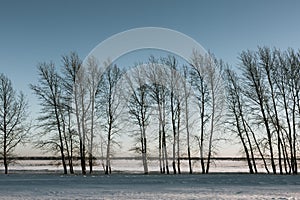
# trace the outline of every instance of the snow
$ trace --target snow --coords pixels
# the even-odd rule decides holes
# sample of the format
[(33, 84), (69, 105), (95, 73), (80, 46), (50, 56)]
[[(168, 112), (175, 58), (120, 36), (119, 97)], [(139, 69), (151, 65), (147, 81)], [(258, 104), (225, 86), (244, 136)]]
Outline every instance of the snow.
[[(211, 174), (200, 174), (200, 167), (198, 162), (193, 162), (193, 167), (195, 174), (187, 174), (188, 170), (188, 164), (186, 160), (181, 163), (182, 170), (185, 174), (177, 175), (164, 175), (158, 174), (158, 161), (149, 161), (149, 168), (151, 172), (149, 175), (142, 175), (143, 169), (141, 160), (131, 160), (112, 160), (113, 175), (104, 175), (100, 162), (96, 163), (95, 169), (96, 173), (93, 175), (81, 176), (83, 175), (62, 175), (62, 168), (59, 161), (35, 160), (24, 160), (11, 163), (9, 167), (10, 173), (9, 175), (0, 174), (0, 199), (9, 199), (13, 200), (18, 199), (39, 199), (43, 200), (48, 199), (122, 199), (126, 200), (133, 199), (241, 199), (300, 199), (300, 175), (273, 175), (261, 174), (251, 175), (244, 172), (248, 172), (246, 161), (218, 160), (214, 161), (211, 166)], [(80, 174), (80, 167), (79, 164), (75, 167), (77, 174)], [(259, 171), (264, 172), (261, 162), (259, 165)]]
[(71, 175), (63, 175), (52, 173), (47, 174), (23, 173), (21, 172), (8, 175), (0, 175), (0, 199), (77, 199), (138, 199), (295, 199), (300, 198), (300, 176), (275, 175), (259, 174), (255, 175), (232, 173), (195, 174), (169, 175), (152, 174), (148, 175), (136, 174), (124, 174), (120, 173), (114, 174), (108, 176), (99, 174), (91, 176)]
[[(62, 167), (59, 160), (17, 160), (9, 165), (9, 170), (18, 171), (22, 170), (23, 171), (61, 171)], [(210, 172), (220, 173), (219, 172), (241, 173), (245, 173), (249, 172), (249, 170), (246, 161), (240, 160), (215, 160), (211, 163)], [(136, 173), (134, 172), (142, 173), (143, 171), (142, 161), (134, 159), (116, 159), (118, 160), (113, 159), (111, 162), (113, 171), (121, 172)], [(148, 165), (149, 171), (155, 172), (159, 172), (159, 162), (156, 160), (148, 160)], [(188, 172), (189, 169), (187, 160), (181, 160), (181, 172)], [(201, 167), (199, 161), (193, 161), (193, 168), (194, 172), (200, 172)], [(101, 161), (97, 160), (94, 169), (97, 171), (103, 171), (102, 165)], [(263, 167), (263, 163), (257, 160), (258, 168), (258, 172), (263, 173), (267, 172)], [(78, 160), (75, 164), (75, 170), (80, 171), (80, 163)], [(0, 163), (0, 169), (4, 167)], [(172, 167), (169, 165), (170, 171), (172, 171)], [(169, 163), (171, 166), (171, 161)]]

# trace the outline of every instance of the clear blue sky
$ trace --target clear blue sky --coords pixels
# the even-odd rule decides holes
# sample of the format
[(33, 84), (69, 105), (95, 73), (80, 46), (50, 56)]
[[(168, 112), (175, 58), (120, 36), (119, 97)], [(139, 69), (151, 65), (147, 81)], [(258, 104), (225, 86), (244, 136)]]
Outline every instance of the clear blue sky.
[(181, 32), (193, 38), (205, 48), (232, 65), (238, 64), (237, 53), (247, 49), (255, 49), (259, 45), (274, 46), (283, 49), (290, 47), (300, 49), (300, 1), (294, 0), (281, 1), (277, 0), (256, 0), (252, 1), (240, 0), (120, 0), (89, 0), (85, 1), (65, 0), (0, 0), (0, 73), (6, 74), (13, 82), (15, 88), (24, 91), (28, 97), (31, 109), (34, 109), (35, 100), (28, 88), (29, 83), (34, 83), (37, 79), (36, 67), (38, 62), (53, 61), (59, 65), (61, 56), (75, 50), (83, 58), (99, 43), (114, 34), (133, 28), (149, 26), (170, 28)]

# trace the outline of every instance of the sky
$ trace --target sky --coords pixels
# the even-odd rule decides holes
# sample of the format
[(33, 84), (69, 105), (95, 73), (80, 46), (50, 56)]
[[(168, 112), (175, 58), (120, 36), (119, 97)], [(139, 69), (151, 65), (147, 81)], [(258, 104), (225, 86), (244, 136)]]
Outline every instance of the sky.
[(284, 50), (290, 47), (298, 50), (300, 46), (300, 1), (294, 0), (281, 1), (277, 0), (254, 0), (250, 1), (242, 0), (157, 0), (89, 0), (85, 1), (67, 0), (0, 0), (0, 73), (3, 73), (11, 79), (16, 90), (22, 90), (27, 96), (31, 110), (35, 110), (37, 102), (29, 88), (29, 84), (37, 82), (37, 63), (52, 61), (61, 66), (60, 60), (62, 55), (68, 54), (72, 51), (76, 51), (82, 59), (87, 56), (89, 52), (101, 42), (113, 35), (133, 28), (146, 27), (163, 27), (181, 32), (194, 39), (206, 49), (210, 51), (230, 65), (235, 66), (239, 65), (238, 54), (244, 50), (255, 50), (259, 46), (277, 47)]

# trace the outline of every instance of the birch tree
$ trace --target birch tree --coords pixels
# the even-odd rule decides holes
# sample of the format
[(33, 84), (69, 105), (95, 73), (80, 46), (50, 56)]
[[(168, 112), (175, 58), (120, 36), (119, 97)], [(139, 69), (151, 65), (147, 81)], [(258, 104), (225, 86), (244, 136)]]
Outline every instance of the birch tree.
[[(211, 157), (215, 146), (214, 144), (218, 139), (215, 133), (222, 131), (222, 121), (224, 113), (224, 88), (221, 69), (222, 67), (222, 61), (218, 61), (212, 54), (202, 55), (196, 52), (194, 52), (190, 62), (191, 68), (191, 83), (194, 89), (195, 95), (197, 100), (197, 104), (199, 108), (200, 120), (200, 135), (199, 137), (200, 157), (202, 173), (208, 173), (210, 167)], [(204, 151), (205, 143), (206, 138), (207, 152), (207, 160), (206, 167), (204, 160), (205, 155)], [(205, 130), (209, 133), (205, 136)]]
[(144, 171), (144, 174), (148, 174), (147, 151), (147, 128), (149, 124), (150, 112), (149, 88), (146, 82), (145, 77), (145, 70), (143, 67), (139, 67), (131, 70), (130, 75), (127, 74), (126, 78), (126, 82), (128, 86), (127, 96), (129, 94), (127, 106), (128, 106), (129, 116), (130, 120), (133, 124), (138, 126), (139, 128), (136, 135), (140, 143), (139, 147), (136, 147), (136, 150), (141, 153)]
[(204, 159), (205, 157), (204, 149), (205, 143), (204, 144), (205, 138), (205, 128), (208, 121), (208, 113), (207, 109), (209, 102), (209, 97), (208, 86), (205, 80), (207, 75), (205, 69), (205, 65), (206, 61), (205, 57), (201, 55), (196, 52), (193, 52), (193, 57), (192, 55), (190, 66), (191, 64), (191, 70), (190, 74), (191, 80), (191, 84), (193, 87), (194, 95), (197, 100), (196, 104), (198, 105), (200, 118), (199, 121), (200, 131), (199, 136), (197, 136), (199, 140), (199, 146), (200, 158), (201, 168), (202, 174), (206, 172), (206, 168)]
[(218, 61), (213, 55), (210, 55), (210, 57), (207, 62), (206, 71), (208, 75), (207, 78), (207, 82), (209, 90), (211, 102), (211, 108), (210, 121), (208, 149), (207, 163), (206, 172), (207, 173), (209, 172), (210, 164), (210, 160), (211, 158), (214, 145), (213, 143), (216, 141), (217, 137), (215, 136), (217, 131), (218, 132), (225, 130), (222, 128), (224, 111), (224, 105), (225, 107), (224, 100), (225, 96), (224, 95), (224, 88), (222, 74), (222, 69), (223, 65), (222, 61)]
[(99, 94), (99, 85), (101, 82), (101, 78), (102, 72), (101, 72), (96, 59), (92, 57), (90, 57), (87, 62), (87, 83), (89, 95), (90, 111), (89, 110), (90, 124), (90, 134), (88, 138), (88, 152), (89, 168), (90, 175), (93, 171), (93, 160), (94, 156), (93, 153), (94, 147), (94, 143), (96, 124), (96, 101), (97, 97)]
[[(167, 67), (166, 72), (166, 83), (168, 87), (169, 91), (169, 102), (171, 122), (171, 128), (173, 133), (172, 154), (172, 162), (173, 172), (175, 175), (178, 171), (179, 175), (181, 173), (180, 164), (180, 137), (181, 115), (181, 107), (183, 103), (184, 98), (182, 94), (182, 90), (181, 86), (184, 85), (181, 83), (185, 81), (181, 77), (178, 65), (178, 62), (174, 56), (168, 56), (167, 58), (161, 59), (162, 64)], [(176, 161), (177, 163), (177, 171), (176, 168)]]
[[(185, 127), (187, 135), (187, 148), (189, 167), (189, 173), (192, 174), (193, 172), (192, 168), (191, 153), (191, 144), (190, 140), (191, 136), (190, 127), (191, 129), (190, 119), (189, 102), (191, 89), (187, 83), (187, 81), (186, 81), (183, 83), (184, 101), (184, 109), (185, 123)], [(188, 70), (187, 66), (184, 66), (183, 73), (184, 80), (188, 80)]]
[[(74, 127), (72, 125), (72, 132), (70, 129), (70, 133), (76, 133), (77, 138), (79, 141), (79, 152), (81, 164), (81, 170), (82, 174), (86, 174), (86, 140), (85, 142), (86, 134), (86, 130), (85, 125), (87, 120), (86, 115), (87, 110), (86, 107), (88, 103), (85, 102), (87, 94), (85, 72), (82, 66), (82, 62), (78, 55), (73, 51), (69, 56), (67, 55), (62, 57), (63, 68), (62, 71), (64, 76), (63, 81), (64, 85), (64, 89), (66, 93), (69, 97), (69, 107), (71, 115), (70, 119), (73, 119), (75, 114)], [(74, 138), (74, 134), (70, 137)], [(71, 126), (68, 127), (71, 128)]]
[(147, 79), (149, 80), (150, 92), (150, 96), (157, 108), (158, 129), (159, 151), (160, 169), (161, 173), (165, 173), (169, 174), (168, 158), (167, 147), (166, 136), (167, 138), (167, 126), (166, 128), (167, 123), (166, 119), (167, 113), (167, 90), (166, 85), (167, 87), (166, 80), (167, 80), (166, 75), (167, 74), (164, 68), (159, 62), (151, 56), (149, 64), (149, 70), (147, 74), (148, 75)]
[(106, 163), (105, 170), (106, 175), (111, 173), (111, 163), (112, 145), (116, 142), (115, 138), (118, 134), (119, 131), (118, 120), (122, 112), (121, 95), (120, 90), (121, 92), (121, 87), (118, 83), (122, 76), (123, 72), (120, 68), (115, 65), (113, 65), (109, 62), (104, 63), (106, 70), (102, 76), (101, 84), (99, 90), (100, 95), (98, 101), (99, 112), (102, 112), (102, 118), (104, 122), (104, 128), (106, 133), (107, 141)]

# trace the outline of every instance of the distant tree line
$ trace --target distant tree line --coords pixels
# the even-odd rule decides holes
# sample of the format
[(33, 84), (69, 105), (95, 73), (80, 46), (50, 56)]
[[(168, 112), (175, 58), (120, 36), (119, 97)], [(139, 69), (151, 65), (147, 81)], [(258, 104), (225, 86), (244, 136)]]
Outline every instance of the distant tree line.
[[(205, 55), (194, 52), (189, 61), (182, 63), (173, 56), (158, 58), (150, 56), (148, 61), (136, 65), (128, 69), (122, 68), (110, 62), (100, 63), (92, 56), (84, 64), (75, 52), (62, 57), (62, 67), (57, 67), (52, 63), (39, 63), (38, 68), (38, 82), (29, 86), (39, 99), (41, 110), (36, 128), (37, 136), (36, 147), (59, 154), (65, 175), (74, 172), (74, 160), (80, 158), (81, 174), (87, 174), (87, 164), (89, 173), (93, 173), (94, 157), (104, 157), (102, 164), (104, 172), (109, 175), (112, 171), (111, 157), (121, 148), (119, 142), (122, 134), (128, 134), (135, 142), (130, 150), (141, 156), (144, 173), (149, 174), (147, 157), (156, 153), (159, 160), (158, 167), (161, 173), (182, 173), (181, 158), (187, 157), (189, 174), (194, 172), (193, 158), (198, 155), (201, 173), (209, 173), (212, 158), (217, 151), (219, 141), (227, 138), (233, 133), (241, 145), (243, 154), (246, 158), (250, 173), (259, 173), (257, 160), (262, 160), (264, 168), (268, 173), (297, 174), (297, 161), (300, 108), (300, 53), (290, 49), (285, 51), (260, 46), (257, 51), (244, 51), (239, 55), (240, 65), (234, 68), (229, 66), (209, 53)], [(16, 121), (17, 126), (13, 140), (19, 143), (24, 139), (22, 133), (28, 132), (22, 123), (26, 114), (26, 105), (22, 94), (11, 103), (18, 107), (22, 115)], [(0, 87), (0, 121), (1, 141), (7, 141), (7, 113), (11, 113), (12, 106), (5, 108), (3, 83)], [(1, 143), (3, 158), (7, 154), (5, 144)], [(3, 74), (1, 78), (9, 82)]]

